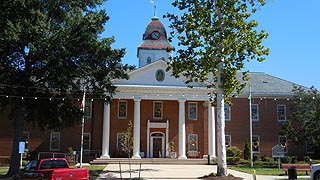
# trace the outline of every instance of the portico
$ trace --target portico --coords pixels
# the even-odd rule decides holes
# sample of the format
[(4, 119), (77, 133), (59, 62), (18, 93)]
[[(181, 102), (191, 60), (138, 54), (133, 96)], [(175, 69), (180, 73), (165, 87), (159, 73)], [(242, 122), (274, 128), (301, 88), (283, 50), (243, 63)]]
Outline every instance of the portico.
[[(203, 109), (207, 112), (205, 118), (208, 132), (207, 139), (205, 150), (199, 148), (199, 151), (208, 152), (204, 155), (210, 155), (210, 157), (215, 157), (215, 134), (214, 109), (210, 104), (208, 95), (209, 90), (205, 88), (172, 87), (168, 88), (164, 87), (140, 86), (133, 86), (119, 85), (118, 88), (120, 91), (115, 97), (115, 99), (133, 101), (133, 148), (133, 159), (140, 159), (141, 155), (148, 158), (160, 157), (159, 158), (169, 157), (169, 143), (173, 136), (177, 137), (178, 141), (176, 144), (178, 149), (177, 158), (181, 159), (185, 159), (187, 158), (186, 154), (188, 146), (188, 134), (186, 130), (186, 117), (188, 114), (186, 111), (189, 102), (196, 102), (202, 105)], [(110, 133), (110, 122), (111, 120), (110, 105), (105, 104), (104, 108), (102, 150), (102, 157), (107, 158), (113, 157), (109, 155), (110, 144), (110, 139), (112, 136)], [(149, 100), (153, 102), (153, 109), (160, 108), (160, 114), (153, 114), (156, 112), (146, 112), (144, 108), (141, 108), (141, 103), (149, 103)], [(173, 111), (169, 113), (175, 113), (177, 118), (165, 118), (170, 116), (162, 109), (166, 109), (166, 102), (170, 102), (170, 106), (177, 106), (177, 111)], [(152, 117), (145, 120), (141, 118), (142, 113), (145, 117), (145, 113), (149, 113), (148, 117)], [(141, 148), (141, 144), (146, 144), (146, 148)], [(146, 121), (146, 124), (141, 125), (141, 121)], [(170, 132), (174, 132), (173, 128), (179, 131), (170, 134)], [(161, 107), (156, 107), (157, 103), (161, 104)], [(200, 121), (200, 119), (194, 121)], [(128, 124), (124, 124), (125, 127)], [(159, 148), (156, 151), (155, 148)]]

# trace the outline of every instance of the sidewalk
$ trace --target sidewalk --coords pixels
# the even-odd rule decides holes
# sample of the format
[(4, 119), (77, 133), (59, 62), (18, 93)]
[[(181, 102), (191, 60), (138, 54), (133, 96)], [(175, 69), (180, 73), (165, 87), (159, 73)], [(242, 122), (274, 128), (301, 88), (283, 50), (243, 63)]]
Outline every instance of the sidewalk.
[[(140, 177), (146, 180), (154, 180), (169, 179), (173, 180), (175, 179), (184, 180), (182, 179), (194, 180), (217, 171), (217, 165), (170, 165), (148, 164), (142, 164), (141, 167)], [(100, 175), (98, 179), (102, 180), (110, 180), (121, 179), (121, 177), (124, 179), (129, 179), (130, 175), (129, 164), (122, 164), (121, 169), (122, 173), (120, 175), (120, 168), (118, 164), (109, 164), (105, 169)], [(232, 176), (240, 177), (246, 180), (254, 180), (253, 175), (246, 173), (241, 172), (228, 169), (228, 173), (234, 175)], [(287, 176), (277, 176), (257, 175), (255, 180), (268, 180), (283, 179), (287, 179)], [(133, 164), (131, 168), (131, 178), (137, 179), (139, 176), (139, 165)], [(309, 176), (304, 176), (307, 178)]]

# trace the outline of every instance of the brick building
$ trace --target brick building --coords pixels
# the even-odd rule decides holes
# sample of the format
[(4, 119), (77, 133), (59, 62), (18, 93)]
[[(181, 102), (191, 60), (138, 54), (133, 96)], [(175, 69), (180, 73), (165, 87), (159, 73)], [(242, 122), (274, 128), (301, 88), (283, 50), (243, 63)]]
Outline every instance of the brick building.
[[(194, 156), (201, 157), (208, 155), (212, 157), (216, 156), (216, 109), (210, 105), (210, 95), (213, 89), (207, 89), (205, 83), (194, 83), (192, 89), (187, 86), (183, 77), (177, 78), (172, 77), (170, 72), (166, 71), (168, 57), (172, 54), (166, 50), (172, 48), (168, 42), (165, 28), (157, 17), (153, 17), (143, 35), (143, 42), (138, 48), (139, 67), (129, 73), (130, 80), (115, 80), (114, 83), (117, 87), (117, 92), (111, 105), (105, 103), (101, 100), (87, 100), (86, 106), (87, 112), (84, 133), (84, 151), (106, 158), (122, 157), (120, 143), (130, 120), (133, 124), (134, 139), (133, 158), (161, 158), (168, 157), (172, 146), (177, 158), (183, 159)], [(286, 138), (278, 134), (282, 124), (291, 113), (289, 107), (293, 88), (295, 84), (264, 73), (250, 73), (250, 82), (252, 97), (252, 116), (254, 153), (271, 156), (271, 148), (277, 144), (286, 144)], [(80, 147), (81, 128), (79, 124), (75, 128), (65, 129), (60, 132), (41, 132), (38, 128), (29, 127), (25, 128), (23, 140), (28, 141), (28, 149), (33, 152), (66, 152), (69, 147), (79, 151)], [(227, 146), (236, 146), (243, 150), (246, 141), (250, 139), (249, 120), (249, 90), (247, 86), (241, 94), (234, 94), (231, 106), (225, 105), (226, 129), (226, 140)], [(7, 120), (7, 111), (1, 113), (1, 128), (7, 131), (0, 130), (0, 157), (9, 157), (11, 152), (13, 130), (11, 122)], [(305, 149), (299, 149), (294, 152), (306, 154)]]

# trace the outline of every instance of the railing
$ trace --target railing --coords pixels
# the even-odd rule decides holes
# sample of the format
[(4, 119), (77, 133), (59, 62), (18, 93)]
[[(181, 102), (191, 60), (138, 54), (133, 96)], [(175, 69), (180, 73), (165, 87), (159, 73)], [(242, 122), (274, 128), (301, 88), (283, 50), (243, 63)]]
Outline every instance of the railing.
[(66, 153), (52, 152), (39, 152), (38, 155), (38, 161), (39, 159), (50, 158), (66, 158)]
[[(101, 156), (101, 150), (84, 150), (83, 153), (83, 162), (89, 162)], [(78, 162), (80, 162), (80, 151), (77, 151), (77, 153), (75, 157), (75, 161)]]

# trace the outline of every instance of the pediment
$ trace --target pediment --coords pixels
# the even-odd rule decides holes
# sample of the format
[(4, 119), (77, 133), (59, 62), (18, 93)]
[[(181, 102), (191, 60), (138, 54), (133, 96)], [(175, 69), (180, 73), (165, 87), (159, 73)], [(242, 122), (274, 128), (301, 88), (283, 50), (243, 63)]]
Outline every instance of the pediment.
[[(178, 78), (176, 78), (171, 75), (173, 71), (166, 71), (166, 70), (168, 66), (166, 61), (162, 60), (159, 60), (154, 62), (134, 70), (128, 73), (129, 77), (128, 81), (124, 79), (114, 81), (114, 85), (125, 85), (152, 86), (172, 86), (185, 87), (189, 86), (185, 83), (186, 78), (182, 76)], [(204, 84), (198, 84), (194, 83), (189, 85), (196, 87), (206, 87), (206, 85)]]

